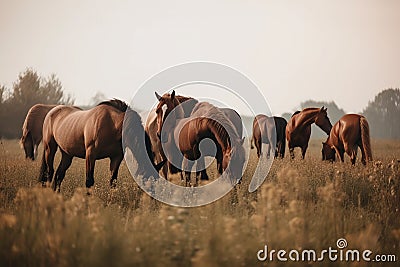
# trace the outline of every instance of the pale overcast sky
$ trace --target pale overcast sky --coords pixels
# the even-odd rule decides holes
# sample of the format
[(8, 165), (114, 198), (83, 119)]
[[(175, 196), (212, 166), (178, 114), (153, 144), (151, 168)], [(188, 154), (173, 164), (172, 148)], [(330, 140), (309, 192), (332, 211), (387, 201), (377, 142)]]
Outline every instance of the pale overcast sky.
[(232, 0), (174, 1), (85, 1), (71, 0), (65, 1), (43, 0), (28, 1), (0, 0), (0, 83), (10, 87), (20, 72), (30, 66), (44, 76), (54, 73), (60, 78), (67, 92), (72, 94), (78, 104), (87, 104), (97, 91), (101, 91), (108, 97), (115, 97), (130, 101), (133, 94), (149, 77), (170, 66), (192, 61), (208, 61), (222, 63), (241, 71), (256, 83), (267, 98), (274, 114), (278, 114), (295, 109), (300, 102), (308, 99), (334, 101), (348, 112), (360, 112), (380, 90), (390, 87), (400, 87), (400, 1), (395, 0), (275, 1), (243, 1)]

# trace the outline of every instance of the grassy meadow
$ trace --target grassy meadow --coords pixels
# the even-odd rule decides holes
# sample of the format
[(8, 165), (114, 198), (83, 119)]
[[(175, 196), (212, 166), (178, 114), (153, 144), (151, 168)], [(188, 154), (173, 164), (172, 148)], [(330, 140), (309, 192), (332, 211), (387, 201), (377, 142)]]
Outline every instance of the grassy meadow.
[[(142, 192), (130, 175), (124, 162), (121, 166), (117, 187), (110, 190), (108, 160), (96, 161), (95, 184), (92, 195), (88, 196), (84, 187), (85, 161), (80, 159), (74, 160), (63, 182), (60, 195), (49, 189), (38, 186), (37, 181), (41, 160), (33, 161), (26, 160), (17, 140), (2, 140), (0, 146), (0, 266), (258, 266), (303, 265), (348, 266), (349, 262), (331, 262), (326, 259), (323, 263), (303, 262), (259, 262), (256, 253), (266, 245), (271, 249), (312, 249), (320, 251), (329, 247), (336, 248), (336, 241), (340, 238), (345, 238), (350, 249), (370, 250), (375, 254), (395, 254), (397, 262), (382, 263), (381, 266), (399, 266), (400, 255), (400, 141), (372, 140), (374, 162), (365, 167), (359, 161), (352, 167), (347, 156), (345, 164), (321, 162), (321, 141), (312, 140), (305, 160), (300, 160), (298, 150), (296, 159), (275, 160), (266, 181), (255, 193), (248, 193), (248, 187), (256, 162), (255, 150), (251, 150), (251, 158), (241, 184), (223, 198), (211, 204), (197, 208), (176, 208), (157, 202)], [(369, 266), (373, 263), (351, 262), (355, 266)], [(210, 173), (215, 173), (215, 166), (211, 166)]]

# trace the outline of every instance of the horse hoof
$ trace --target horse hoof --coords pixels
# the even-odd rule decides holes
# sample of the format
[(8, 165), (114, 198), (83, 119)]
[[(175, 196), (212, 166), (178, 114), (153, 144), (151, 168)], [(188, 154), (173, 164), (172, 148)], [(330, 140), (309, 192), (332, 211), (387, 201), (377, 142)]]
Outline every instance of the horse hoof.
[(88, 196), (92, 195), (93, 188), (92, 190), (91, 186), (90, 188), (87, 188), (87, 194)]

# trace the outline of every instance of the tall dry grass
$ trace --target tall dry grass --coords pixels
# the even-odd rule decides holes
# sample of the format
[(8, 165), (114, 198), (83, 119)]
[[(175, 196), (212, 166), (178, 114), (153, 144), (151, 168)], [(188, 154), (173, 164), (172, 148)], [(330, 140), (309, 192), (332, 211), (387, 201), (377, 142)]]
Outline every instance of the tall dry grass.
[[(255, 266), (264, 264), (274, 266), (283, 264), (277, 261), (262, 263), (257, 260), (256, 252), (266, 245), (274, 249), (311, 249), (320, 250), (335, 246), (337, 238), (346, 238), (350, 248), (369, 249), (376, 253), (396, 254), (398, 262), (400, 255), (400, 172), (399, 168), (400, 142), (373, 141), (375, 161), (364, 168), (359, 162), (351, 167), (348, 158), (346, 164), (321, 162), (320, 157), (320, 142), (312, 142), (306, 159), (291, 161), (287, 158), (275, 161), (265, 183), (254, 194), (247, 191), (251, 171), (255, 166), (255, 156), (252, 150), (250, 163), (241, 185), (220, 200), (200, 208), (176, 208), (156, 202), (138, 188), (128, 172), (126, 166), (122, 165), (116, 190), (108, 187), (108, 161), (99, 161), (96, 166), (94, 190), (92, 196), (87, 196), (84, 186), (84, 161), (76, 159), (68, 171), (59, 194), (37, 186), (36, 180), (39, 170), (39, 162), (26, 161), (16, 141), (2, 141), (0, 149), (0, 266), (208, 266)], [(324, 261), (323, 265), (348, 265), (348, 263)], [(386, 263), (385, 266), (397, 266), (398, 263)]]

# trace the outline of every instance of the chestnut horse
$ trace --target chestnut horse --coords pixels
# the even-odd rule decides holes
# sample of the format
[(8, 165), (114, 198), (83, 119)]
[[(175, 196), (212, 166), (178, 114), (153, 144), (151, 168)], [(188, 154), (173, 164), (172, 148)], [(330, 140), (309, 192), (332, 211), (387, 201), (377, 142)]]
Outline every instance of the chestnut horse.
[(45, 117), (50, 110), (57, 106), (57, 105), (36, 104), (30, 108), (25, 119), (22, 129), (22, 136), (20, 140), (21, 145), (25, 152), (25, 157), (35, 161), (38, 151), (38, 147), (42, 139), (42, 130), (43, 124)]
[[(206, 102), (199, 103), (195, 106), (191, 115), (189, 118), (184, 118), (183, 107), (178, 102), (172, 93), (171, 99), (177, 107), (169, 113), (169, 117), (163, 122), (158, 123), (163, 125), (161, 134), (161, 142), (165, 143), (168, 150), (168, 154), (176, 159), (179, 158), (182, 160), (182, 169), (185, 170), (186, 186), (190, 183), (191, 170), (196, 159), (203, 158), (198, 163), (198, 168), (204, 169), (204, 160), (204, 156), (214, 156), (208, 146), (200, 151), (200, 143), (206, 139), (211, 139), (214, 143), (217, 149), (215, 156), (217, 160), (219, 174), (226, 170), (231, 180), (239, 181), (242, 175), (242, 171), (245, 160), (245, 152), (243, 146), (244, 139), (241, 139), (231, 121), (225, 116), (223, 112), (216, 107)], [(198, 183), (198, 172), (196, 172), (196, 186)]]
[(304, 159), (307, 150), (310, 137), (311, 133), (311, 124), (315, 123), (320, 129), (322, 129), (328, 136), (332, 127), (331, 123), (327, 115), (327, 108), (322, 107), (320, 108), (306, 108), (301, 111), (297, 111), (293, 114), (286, 127), (286, 138), (287, 140), (291, 158), (294, 159), (294, 147), (300, 147), (302, 151), (302, 159)]
[(344, 154), (345, 152), (350, 156), (352, 165), (354, 165), (356, 160), (358, 147), (360, 147), (362, 155), (361, 161), (365, 166), (367, 161), (372, 161), (372, 154), (370, 142), (369, 125), (365, 117), (357, 114), (346, 114), (332, 128), (327, 140), (323, 142), (322, 159), (325, 160), (335, 161), (335, 152), (339, 155), (340, 160), (344, 163)]
[[(190, 97), (187, 97), (175, 95), (174, 89), (171, 94), (165, 94), (161, 97), (156, 91), (155, 94), (159, 102), (156, 108), (157, 118), (157, 135), (161, 138), (160, 136), (163, 123), (172, 110), (178, 105), (183, 103), (183, 112), (185, 118), (190, 116), (193, 111), (194, 113), (194, 108), (198, 101)], [(224, 114), (233, 124), (240, 138), (242, 138), (243, 127), (241, 118), (239, 114), (234, 110), (229, 108), (219, 108)], [(209, 180), (206, 170), (205, 169), (200, 172), (200, 180)], [(168, 163), (169, 170), (173, 174), (181, 171), (178, 169), (169, 162)], [(166, 107), (165, 112), (163, 109), (164, 105)], [(202, 112), (205, 110), (203, 109), (197, 112)], [(198, 161), (200, 162), (204, 159), (202, 158)], [(218, 169), (222, 169), (221, 168), (218, 164)], [(154, 134), (149, 133), (150, 136)]]
[(43, 183), (52, 181), (54, 170), (53, 166), (55, 153), (59, 147), (62, 155), (62, 157), (54, 177), (53, 189), (60, 191), (61, 184), (67, 170), (71, 164), (73, 157), (77, 157), (86, 159), (86, 187), (89, 188), (94, 185), (94, 169), (96, 160), (106, 158), (110, 158), (110, 168), (111, 174), (110, 185), (114, 187), (118, 174), (118, 170), (123, 157), (122, 135), (123, 127), (127, 127), (126, 133), (129, 137), (125, 146), (129, 147), (138, 164), (138, 168), (137, 173), (146, 177), (152, 176), (156, 177), (157, 170), (160, 166), (152, 166), (153, 161), (149, 139), (145, 132), (139, 115), (134, 111), (129, 108), (127, 104), (119, 100), (116, 99), (102, 102), (92, 109), (84, 111), (77, 107), (60, 105), (51, 110), (45, 118), (43, 128), (43, 139), (44, 149), (39, 181)]
[[(262, 144), (264, 143), (268, 145), (267, 152), (268, 159), (270, 155), (270, 150), (272, 149), (271, 145), (275, 143), (276, 139), (275, 158), (284, 158), (285, 152), (286, 140), (285, 131), (287, 122), (284, 118), (280, 117), (274, 116), (272, 121), (270, 117), (262, 114), (258, 114), (254, 119), (253, 124), (253, 133), (251, 141), (251, 149), (254, 149), (253, 142), (257, 149), (257, 155), (259, 159), (262, 153)], [(274, 127), (276, 135), (274, 138), (274, 134), (272, 131)], [(275, 138), (275, 140), (272, 139)]]

